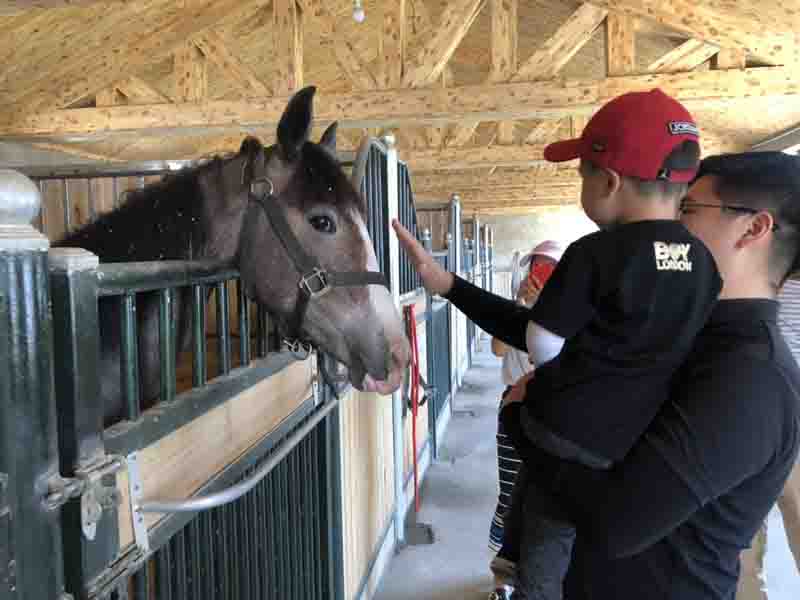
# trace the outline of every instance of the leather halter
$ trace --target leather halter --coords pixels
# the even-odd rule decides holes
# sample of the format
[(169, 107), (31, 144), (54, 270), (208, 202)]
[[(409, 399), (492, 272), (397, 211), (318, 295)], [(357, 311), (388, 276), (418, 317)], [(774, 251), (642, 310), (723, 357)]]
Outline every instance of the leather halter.
[[(324, 296), (335, 287), (355, 287), (373, 285), (389, 286), (383, 274), (379, 272), (368, 271), (354, 272), (338, 272), (326, 270), (316, 259), (305, 251), (291, 227), (284, 212), (279, 206), (272, 182), (264, 176), (250, 181), (249, 199), (262, 208), (269, 222), (287, 253), (294, 267), (300, 275), (298, 284), (299, 290), (297, 302), (288, 323), (285, 338), (290, 350), (297, 355), (308, 355), (315, 345), (301, 336), (301, 328), (309, 303)], [(264, 183), (267, 188), (262, 195), (255, 194), (254, 185)]]

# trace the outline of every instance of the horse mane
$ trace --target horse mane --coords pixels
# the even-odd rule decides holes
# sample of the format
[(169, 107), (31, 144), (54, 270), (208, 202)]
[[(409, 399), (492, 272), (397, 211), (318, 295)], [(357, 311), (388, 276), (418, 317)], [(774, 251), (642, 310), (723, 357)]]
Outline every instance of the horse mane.
[(196, 166), (185, 168), (143, 188), (129, 191), (124, 194), (124, 203), (114, 210), (99, 216), (93, 221), (72, 232), (52, 245), (58, 247), (80, 247), (98, 255), (101, 262), (122, 262), (190, 259), (205, 242), (205, 233), (202, 216), (201, 189), (197, 178), (200, 174), (213, 169), (221, 170), (224, 159), (217, 156)]

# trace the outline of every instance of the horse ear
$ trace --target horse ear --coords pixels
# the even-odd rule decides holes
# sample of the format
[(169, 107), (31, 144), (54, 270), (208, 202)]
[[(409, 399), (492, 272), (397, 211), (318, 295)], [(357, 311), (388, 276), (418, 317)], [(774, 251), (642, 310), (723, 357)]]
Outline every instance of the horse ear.
[(290, 162), (295, 160), (305, 142), (309, 139), (313, 115), (313, 97), (316, 91), (316, 86), (309, 86), (297, 92), (290, 100), (279, 122), (277, 132), (278, 143), (282, 154)]
[(239, 152), (241, 154), (247, 155), (249, 157), (255, 156), (262, 151), (263, 147), (260, 141), (256, 138), (252, 136), (247, 136), (242, 142)]
[(338, 122), (333, 122), (325, 131), (322, 136), (319, 144), (323, 146), (328, 150), (335, 155), (336, 153)]

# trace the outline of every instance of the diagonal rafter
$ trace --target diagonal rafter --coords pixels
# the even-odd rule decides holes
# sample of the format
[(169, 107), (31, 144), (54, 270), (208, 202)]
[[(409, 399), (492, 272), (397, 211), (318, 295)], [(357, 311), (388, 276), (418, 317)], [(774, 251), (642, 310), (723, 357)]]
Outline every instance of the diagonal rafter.
[(439, 25), (433, 36), (419, 52), (414, 62), (404, 74), (403, 82), (406, 87), (423, 87), (432, 84), (438, 80), (453, 54), (469, 30), (476, 17), (485, 4), (487, 0), (454, 0), (448, 4), (441, 17)]
[(585, 3), (578, 8), (568, 19), (519, 69), (512, 79), (514, 81), (533, 81), (550, 79), (556, 75), (589, 40), (601, 25), (608, 14), (607, 10)]
[(138, 77), (131, 76), (114, 84), (96, 95), (96, 106), (110, 106), (122, 104), (137, 105), (168, 103), (172, 100)]
[(651, 72), (662, 73), (689, 71), (693, 70), (701, 65), (710, 59), (720, 51), (719, 47), (715, 45), (695, 39), (689, 39), (649, 65), (647, 70)]
[(226, 41), (221, 35), (213, 30), (208, 30), (192, 40), (209, 62), (213, 63), (221, 74), (234, 84), (247, 96), (255, 96), (260, 97), (272, 95), (272, 91), (266, 84), (261, 81), (257, 75), (234, 54), (230, 50)]

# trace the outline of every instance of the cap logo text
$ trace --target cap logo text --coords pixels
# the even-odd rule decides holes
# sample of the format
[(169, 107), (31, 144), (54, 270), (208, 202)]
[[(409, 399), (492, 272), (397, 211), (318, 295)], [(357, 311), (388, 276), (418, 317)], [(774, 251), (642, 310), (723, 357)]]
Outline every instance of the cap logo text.
[(672, 121), (668, 123), (668, 128), (671, 135), (685, 135), (690, 134), (699, 137), (699, 130), (695, 124), (690, 122), (676, 121)]

